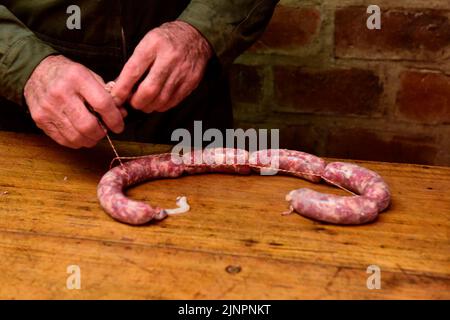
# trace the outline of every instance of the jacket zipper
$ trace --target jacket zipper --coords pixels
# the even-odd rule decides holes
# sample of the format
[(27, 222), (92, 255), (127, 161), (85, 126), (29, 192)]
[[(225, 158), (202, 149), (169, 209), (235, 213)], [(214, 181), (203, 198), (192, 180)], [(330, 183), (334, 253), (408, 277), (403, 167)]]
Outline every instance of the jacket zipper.
[(123, 23), (124, 25), (123, 18), (123, 1), (119, 0), (119, 9), (120, 21), (121, 43), (122, 47), (123, 63), (125, 64), (127, 61), (128, 56), (127, 43), (124, 28)]
[(126, 63), (127, 59), (127, 46), (125, 34), (123, 26), (121, 26), (121, 30), (122, 46), (122, 52), (124, 59), (124, 63)]

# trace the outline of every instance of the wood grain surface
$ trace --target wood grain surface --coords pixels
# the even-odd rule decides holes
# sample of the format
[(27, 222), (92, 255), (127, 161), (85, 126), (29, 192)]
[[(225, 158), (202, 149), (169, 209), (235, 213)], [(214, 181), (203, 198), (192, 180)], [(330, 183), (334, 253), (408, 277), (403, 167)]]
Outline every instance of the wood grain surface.
[[(298, 215), (280, 216), (288, 208), (284, 197), (291, 190), (308, 186), (318, 191), (340, 194), (345, 192), (326, 185), (317, 185), (291, 177), (232, 176), (217, 174), (183, 177), (179, 179), (151, 181), (129, 190), (129, 197), (172, 208), (178, 195), (187, 195), (192, 209), (189, 213), (145, 226), (133, 227), (116, 222), (103, 212), (96, 199), (96, 187), (114, 155), (105, 142), (91, 150), (70, 150), (58, 146), (46, 137), (11, 133), (0, 133), (0, 299), (308, 299), (450, 299), (450, 168), (370, 162), (356, 162), (380, 173), (391, 186), (393, 197), (392, 207), (374, 223), (362, 226), (333, 226), (312, 221)], [(118, 142), (119, 153), (124, 156), (141, 155), (168, 151), (170, 147)], [(78, 265), (81, 271), (81, 290), (69, 290), (66, 286), (69, 265)], [(367, 289), (367, 267), (376, 264), (381, 270), (381, 289)]]

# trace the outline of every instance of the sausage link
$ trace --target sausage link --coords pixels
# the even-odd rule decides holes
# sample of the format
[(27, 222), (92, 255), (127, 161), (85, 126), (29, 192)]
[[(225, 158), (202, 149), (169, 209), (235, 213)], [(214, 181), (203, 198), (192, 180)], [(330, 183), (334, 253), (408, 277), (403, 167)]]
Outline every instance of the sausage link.
[(315, 183), (320, 182), (322, 174), (327, 163), (322, 159), (316, 156), (304, 152), (281, 149), (270, 149), (268, 150), (264, 150), (253, 152), (250, 156), (250, 165), (254, 171), (261, 172), (261, 168), (269, 168), (281, 174), (289, 175), (299, 177)]
[(249, 174), (251, 170), (248, 164), (248, 152), (244, 150), (229, 149), (223, 148), (208, 149), (195, 151), (187, 154), (181, 159), (176, 156), (171, 154), (150, 156), (127, 162), (122, 166), (116, 167), (112, 169), (103, 176), (97, 188), (97, 193), (100, 203), (103, 208), (110, 216), (119, 221), (130, 224), (135, 225), (145, 224), (154, 219), (161, 220), (167, 217), (167, 212), (163, 209), (159, 207), (153, 207), (145, 203), (132, 200), (126, 197), (123, 190), (135, 184), (151, 179), (166, 178), (175, 178), (180, 176), (184, 173), (193, 174), (199, 173), (216, 172), (244, 174)]
[(116, 167), (106, 173), (98, 184), (97, 193), (100, 203), (104, 210), (115, 219), (122, 222), (134, 225), (145, 224), (153, 219), (160, 220), (164, 219), (168, 214), (160, 207), (153, 207), (145, 203), (132, 200), (126, 197), (122, 191), (126, 188), (149, 179), (164, 178), (176, 178), (183, 174), (184, 168), (184, 164), (175, 164), (172, 160), (170, 155), (162, 156), (150, 156), (125, 163), (123, 166)]
[(338, 162), (332, 162), (327, 165), (322, 177), (327, 181), (336, 184), (368, 198), (374, 199), (376, 201), (379, 212), (384, 210), (389, 206), (391, 194), (389, 187), (380, 175), (375, 172), (352, 163)]
[(355, 196), (340, 196), (324, 194), (308, 189), (301, 189), (292, 191), (286, 196), (286, 200), (290, 203), (292, 209), (302, 215), (313, 219), (330, 223), (341, 224), (361, 224), (370, 222), (376, 219), (379, 213), (387, 208), (390, 202), (390, 192), (388, 186), (378, 174), (372, 171), (353, 164), (340, 162), (334, 162), (328, 164), (325, 169), (322, 176), (325, 181), (331, 184), (342, 187), (359, 194)]
[(185, 172), (189, 174), (208, 173), (216, 172), (221, 173), (251, 174), (251, 169), (249, 165), (249, 155), (247, 150), (227, 148), (207, 148), (202, 150), (196, 150), (183, 155), (183, 162), (185, 165)]
[(296, 190), (292, 191), (285, 197), (295, 211), (304, 216), (312, 219), (329, 223), (338, 224), (354, 225), (366, 223), (374, 220), (378, 215), (378, 210), (376, 201), (362, 196), (350, 196), (344, 197), (333, 195), (320, 193), (306, 188)]

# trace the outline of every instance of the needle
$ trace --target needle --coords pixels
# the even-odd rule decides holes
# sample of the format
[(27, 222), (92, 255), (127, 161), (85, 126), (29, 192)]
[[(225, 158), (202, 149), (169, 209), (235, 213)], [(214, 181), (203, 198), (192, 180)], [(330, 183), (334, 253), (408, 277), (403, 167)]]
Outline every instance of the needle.
[(118, 153), (116, 148), (113, 143), (112, 140), (109, 135), (108, 130), (106, 126), (103, 122), (100, 115), (88, 104), (86, 104), (87, 109), (96, 117), (99, 124), (105, 133), (106, 135), (106, 137), (115, 155), (121, 166), (122, 167), (123, 167), (123, 163), (121, 160), (121, 158)]

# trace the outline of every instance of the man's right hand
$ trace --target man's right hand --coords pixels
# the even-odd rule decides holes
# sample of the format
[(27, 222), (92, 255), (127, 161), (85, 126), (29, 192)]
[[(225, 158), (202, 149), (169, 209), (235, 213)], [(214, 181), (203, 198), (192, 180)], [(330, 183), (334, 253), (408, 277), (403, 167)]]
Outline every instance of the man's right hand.
[(106, 91), (104, 82), (101, 77), (85, 67), (62, 56), (49, 56), (38, 65), (27, 82), (24, 89), (24, 95), (32, 117), (38, 127), (59, 144), (76, 149), (83, 147), (94, 147), (106, 134), (95, 116), (87, 109), (86, 104), (90, 105), (101, 117), (105, 125), (115, 133), (120, 133), (124, 128), (123, 118), (127, 113), (116, 105), (111, 95)]

